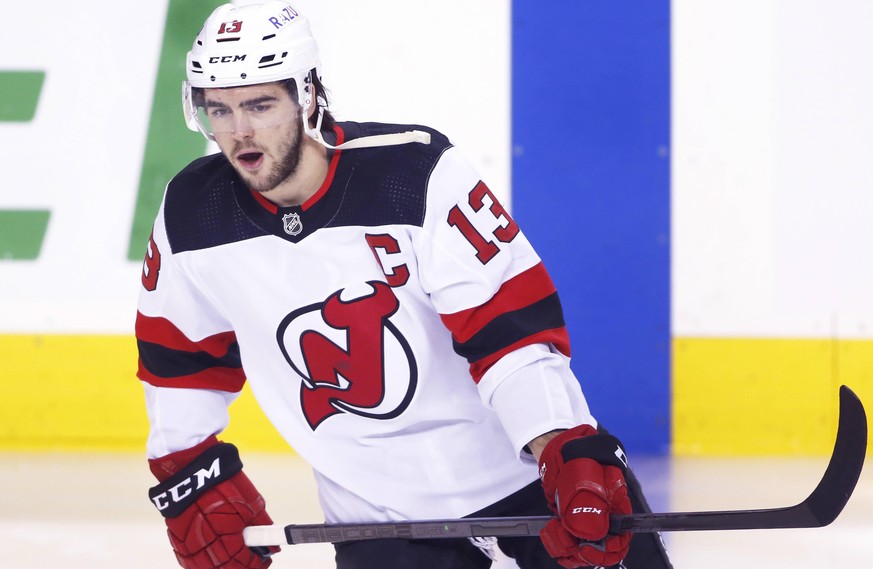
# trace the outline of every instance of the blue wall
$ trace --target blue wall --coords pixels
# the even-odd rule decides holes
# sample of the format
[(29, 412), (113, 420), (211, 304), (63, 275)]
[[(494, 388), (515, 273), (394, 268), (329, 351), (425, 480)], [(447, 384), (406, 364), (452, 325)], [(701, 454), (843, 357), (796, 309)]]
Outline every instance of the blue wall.
[(527, 0), (513, 0), (512, 136), (513, 140), (513, 214), (542, 257), (559, 290), (573, 344), (573, 366), (596, 417), (623, 440), (630, 451), (640, 453), (668, 452), (670, 437), (670, 191), (669, 168), (670, 128), (670, 0), (634, 1), (557, 0), (545, 4)]

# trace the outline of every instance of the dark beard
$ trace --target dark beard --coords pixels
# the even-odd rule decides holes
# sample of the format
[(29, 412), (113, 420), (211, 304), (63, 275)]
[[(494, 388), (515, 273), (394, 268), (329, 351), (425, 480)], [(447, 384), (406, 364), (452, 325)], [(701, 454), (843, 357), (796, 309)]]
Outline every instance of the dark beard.
[(277, 151), (279, 158), (270, 172), (262, 182), (256, 182), (244, 172), (240, 171), (240, 175), (247, 183), (252, 191), (265, 192), (272, 190), (296, 173), (301, 158), (303, 129), (302, 121), (298, 120), (295, 136), (285, 143), (278, 147)]

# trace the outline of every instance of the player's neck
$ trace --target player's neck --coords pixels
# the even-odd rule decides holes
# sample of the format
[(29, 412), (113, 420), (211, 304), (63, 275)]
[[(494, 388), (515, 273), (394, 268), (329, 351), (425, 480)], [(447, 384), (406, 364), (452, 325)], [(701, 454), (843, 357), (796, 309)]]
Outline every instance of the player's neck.
[(301, 205), (318, 191), (327, 176), (329, 161), (326, 148), (308, 136), (303, 135), (301, 143), (301, 152), (300, 161), (294, 173), (273, 189), (262, 193), (262, 195), (277, 205), (283, 207)]

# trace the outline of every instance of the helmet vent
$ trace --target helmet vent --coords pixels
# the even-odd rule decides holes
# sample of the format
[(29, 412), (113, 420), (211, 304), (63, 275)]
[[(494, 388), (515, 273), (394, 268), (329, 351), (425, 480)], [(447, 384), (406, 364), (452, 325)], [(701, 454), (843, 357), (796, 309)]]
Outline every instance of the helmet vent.
[(224, 38), (218, 39), (215, 41), (219, 43), (239, 41), (242, 38), (238, 37), (228, 37), (230, 38)]
[(287, 55), (287, 52), (284, 52), (277, 62), (277, 54), (269, 54), (261, 57), (258, 64), (258, 69), (264, 69), (272, 67), (281, 65), (284, 63), (284, 59)]
[(264, 41), (276, 37), (276, 34), (271, 34), (262, 37), (262, 41)]

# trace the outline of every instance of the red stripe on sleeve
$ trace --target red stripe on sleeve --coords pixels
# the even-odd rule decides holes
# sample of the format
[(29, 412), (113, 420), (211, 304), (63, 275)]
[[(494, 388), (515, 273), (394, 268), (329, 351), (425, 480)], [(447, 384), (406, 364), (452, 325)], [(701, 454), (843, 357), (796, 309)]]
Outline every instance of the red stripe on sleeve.
[[(139, 341), (155, 344), (174, 351), (189, 354), (205, 353), (214, 358), (220, 359), (226, 356), (231, 345), (237, 342), (234, 331), (223, 332), (195, 341), (190, 339), (170, 321), (161, 317), (150, 317), (138, 312), (135, 326), (136, 336)], [(246, 380), (243, 368), (213, 366), (193, 374), (165, 377), (156, 375), (147, 369), (140, 358), (138, 365), (137, 377), (141, 380), (158, 387), (193, 388), (212, 389), (231, 392), (240, 392)]]
[(139, 340), (160, 345), (173, 350), (188, 352), (204, 352), (218, 359), (226, 354), (230, 345), (236, 342), (236, 337), (233, 331), (224, 332), (209, 336), (198, 341), (191, 340), (170, 321), (161, 317), (150, 317), (138, 312), (135, 327), (136, 338)]
[(539, 263), (533, 267), (506, 281), (492, 298), (482, 305), (452, 314), (440, 314), (441, 318), (445, 326), (452, 332), (454, 340), (460, 343), (466, 342), (493, 319), (498, 316), (530, 305), (556, 292), (555, 287), (543, 264)]

